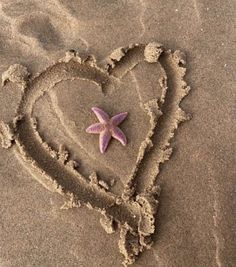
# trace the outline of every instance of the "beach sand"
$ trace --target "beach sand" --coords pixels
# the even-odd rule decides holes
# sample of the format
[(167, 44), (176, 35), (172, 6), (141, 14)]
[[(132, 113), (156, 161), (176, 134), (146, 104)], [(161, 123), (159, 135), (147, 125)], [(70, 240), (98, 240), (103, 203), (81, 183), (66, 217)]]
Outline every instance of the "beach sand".
[[(122, 261), (125, 265), (154, 267), (203, 266), (236, 266), (236, 260), (236, 215), (234, 211), (236, 204), (235, 110), (236, 22), (235, 15), (236, 3), (225, 1), (144, 1), (94, 1), (63, 0), (37, 1), (0, 1), (0, 69), (2, 87), (0, 91), (0, 209), (0, 266), (82, 266), (122, 266)], [(102, 108), (111, 116), (125, 111), (129, 114), (120, 126), (127, 138), (127, 145), (123, 146), (113, 139), (104, 155), (99, 152), (98, 136), (86, 133), (86, 128), (97, 120), (90, 108), (94, 105)]]

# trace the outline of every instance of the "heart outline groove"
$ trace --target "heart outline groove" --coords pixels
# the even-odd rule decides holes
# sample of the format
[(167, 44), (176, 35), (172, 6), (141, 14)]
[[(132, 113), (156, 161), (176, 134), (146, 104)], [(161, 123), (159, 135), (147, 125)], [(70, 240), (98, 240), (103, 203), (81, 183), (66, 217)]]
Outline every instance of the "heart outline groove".
[[(143, 250), (151, 248), (153, 242), (152, 237), (156, 231), (155, 226), (160, 188), (157, 180), (160, 165), (169, 159), (172, 152), (170, 142), (179, 123), (190, 118), (178, 105), (188, 93), (190, 89), (184, 80), (186, 70), (185, 66), (186, 62), (184, 54), (179, 51), (166, 50), (161, 44), (153, 42), (146, 45), (138, 44), (133, 44), (125, 48), (120, 48), (116, 50), (99, 65), (93, 56), (82, 57), (75, 51), (66, 52), (66, 56), (36, 76), (31, 78), (27, 68), (17, 64), (11, 66), (2, 76), (3, 85), (10, 88), (16, 84), (22, 89), (21, 99), (15, 115), (11, 121), (1, 120), (0, 133), (3, 148), (13, 147), (16, 154), (38, 182), (51, 191), (59, 193), (67, 198), (71, 207), (77, 207), (81, 204), (85, 204), (90, 208), (97, 210), (102, 216), (100, 222), (107, 233), (112, 233), (118, 228), (120, 232), (119, 248), (124, 257), (124, 266), (134, 263), (137, 257)], [(39, 134), (37, 119), (32, 116), (34, 105), (38, 98), (47, 92), (59, 82), (77, 79), (89, 80), (97, 84), (103, 92), (107, 91), (112, 79), (122, 79), (127, 73), (131, 73), (135, 79), (133, 71), (142, 62), (149, 64), (159, 64), (164, 71), (159, 80), (159, 85), (162, 90), (160, 98), (153, 96), (142, 102), (142, 107), (150, 119), (149, 130), (139, 149), (135, 164), (124, 186), (123, 192), (120, 196), (113, 193), (102, 179), (98, 178), (95, 170), (89, 177), (84, 177), (76, 167), (76, 162), (68, 159), (68, 151), (57, 151), (48, 145)]]

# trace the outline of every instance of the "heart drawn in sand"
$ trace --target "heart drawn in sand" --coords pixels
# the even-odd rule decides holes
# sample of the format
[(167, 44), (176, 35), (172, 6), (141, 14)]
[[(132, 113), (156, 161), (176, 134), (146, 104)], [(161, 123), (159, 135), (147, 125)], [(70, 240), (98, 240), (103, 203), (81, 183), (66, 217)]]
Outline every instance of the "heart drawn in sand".
[[(22, 87), (22, 97), (15, 116), (10, 122), (1, 121), (0, 134), (3, 146), (7, 148), (14, 144), (15, 150), (24, 165), (31, 170), (35, 178), (49, 190), (59, 193), (70, 199), (66, 206), (76, 207), (82, 203), (102, 213), (101, 224), (108, 233), (114, 232), (116, 228), (120, 229), (119, 249), (124, 256), (124, 265), (133, 264), (138, 254), (146, 248), (150, 248), (152, 243), (151, 237), (155, 231), (155, 217), (158, 203), (159, 189), (157, 185), (157, 179), (160, 164), (169, 159), (171, 152), (170, 141), (179, 122), (187, 119), (186, 113), (178, 106), (184, 96), (188, 93), (189, 88), (183, 80), (185, 73), (185, 61), (184, 56), (179, 50), (173, 53), (157, 43), (150, 43), (146, 45), (131, 45), (126, 48), (120, 48), (116, 50), (103, 62), (97, 63), (93, 55), (82, 59), (75, 50), (68, 52), (65, 57), (35, 77), (29, 78), (29, 74), (26, 68), (17, 64), (10, 67), (2, 76), (3, 85), (16, 84)], [(127, 146), (122, 146), (116, 141), (112, 140), (106, 153), (101, 155), (98, 146), (98, 139), (96, 135), (88, 135), (85, 128), (94, 123), (94, 115), (90, 109), (95, 106), (105, 109), (112, 116), (125, 110), (129, 115), (121, 126), (128, 140)]]

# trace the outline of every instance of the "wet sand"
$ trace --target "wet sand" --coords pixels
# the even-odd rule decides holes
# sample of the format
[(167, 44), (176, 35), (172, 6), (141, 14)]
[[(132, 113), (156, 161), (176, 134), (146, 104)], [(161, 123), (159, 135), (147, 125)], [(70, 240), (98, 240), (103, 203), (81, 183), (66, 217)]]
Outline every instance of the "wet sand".
[[(0, 149), (1, 219), (0, 266), (122, 266), (122, 262), (136, 266), (234, 266), (236, 262), (235, 255), (235, 186), (235, 122), (235, 79), (232, 72), (235, 67), (235, 20), (234, 15), (235, 5), (216, 1), (196, 1), (185, 3), (170, 1), (118, 1), (109, 3), (105, 1), (50, 1), (45, 4), (34, 1), (1, 1), (0, 36), (1, 73), (3, 86), (0, 92), (0, 128), (2, 145)], [(99, 153), (98, 136), (87, 134), (84, 129), (96, 120), (91, 111), (93, 104), (102, 107), (112, 115), (122, 111), (128, 111), (129, 115), (121, 127), (129, 141), (125, 148), (113, 139), (104, 156)]]

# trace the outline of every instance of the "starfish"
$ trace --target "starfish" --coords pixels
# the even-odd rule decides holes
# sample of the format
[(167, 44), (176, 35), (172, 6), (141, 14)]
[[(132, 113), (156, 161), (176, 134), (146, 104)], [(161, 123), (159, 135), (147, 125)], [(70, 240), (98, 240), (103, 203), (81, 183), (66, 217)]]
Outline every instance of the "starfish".
[(128, 114), (127, 112), (120, 113), (110, 118), (110, 117), (106, 112), (101, 109), (97, 107), (90, 108), (95, 114), (99, 122), (91, 125), (86, 129), (87, 134), (88, 133), (97, 134), (101, 135), (99, 137), (99, 144), (100, 152), (103, 153), (105, 152), (112, 137), (119, 141), (124, 147), (127, 143), (127, 140), (125, 135), (122, 131), (118, 126), (118, 125), (124, 121)]

